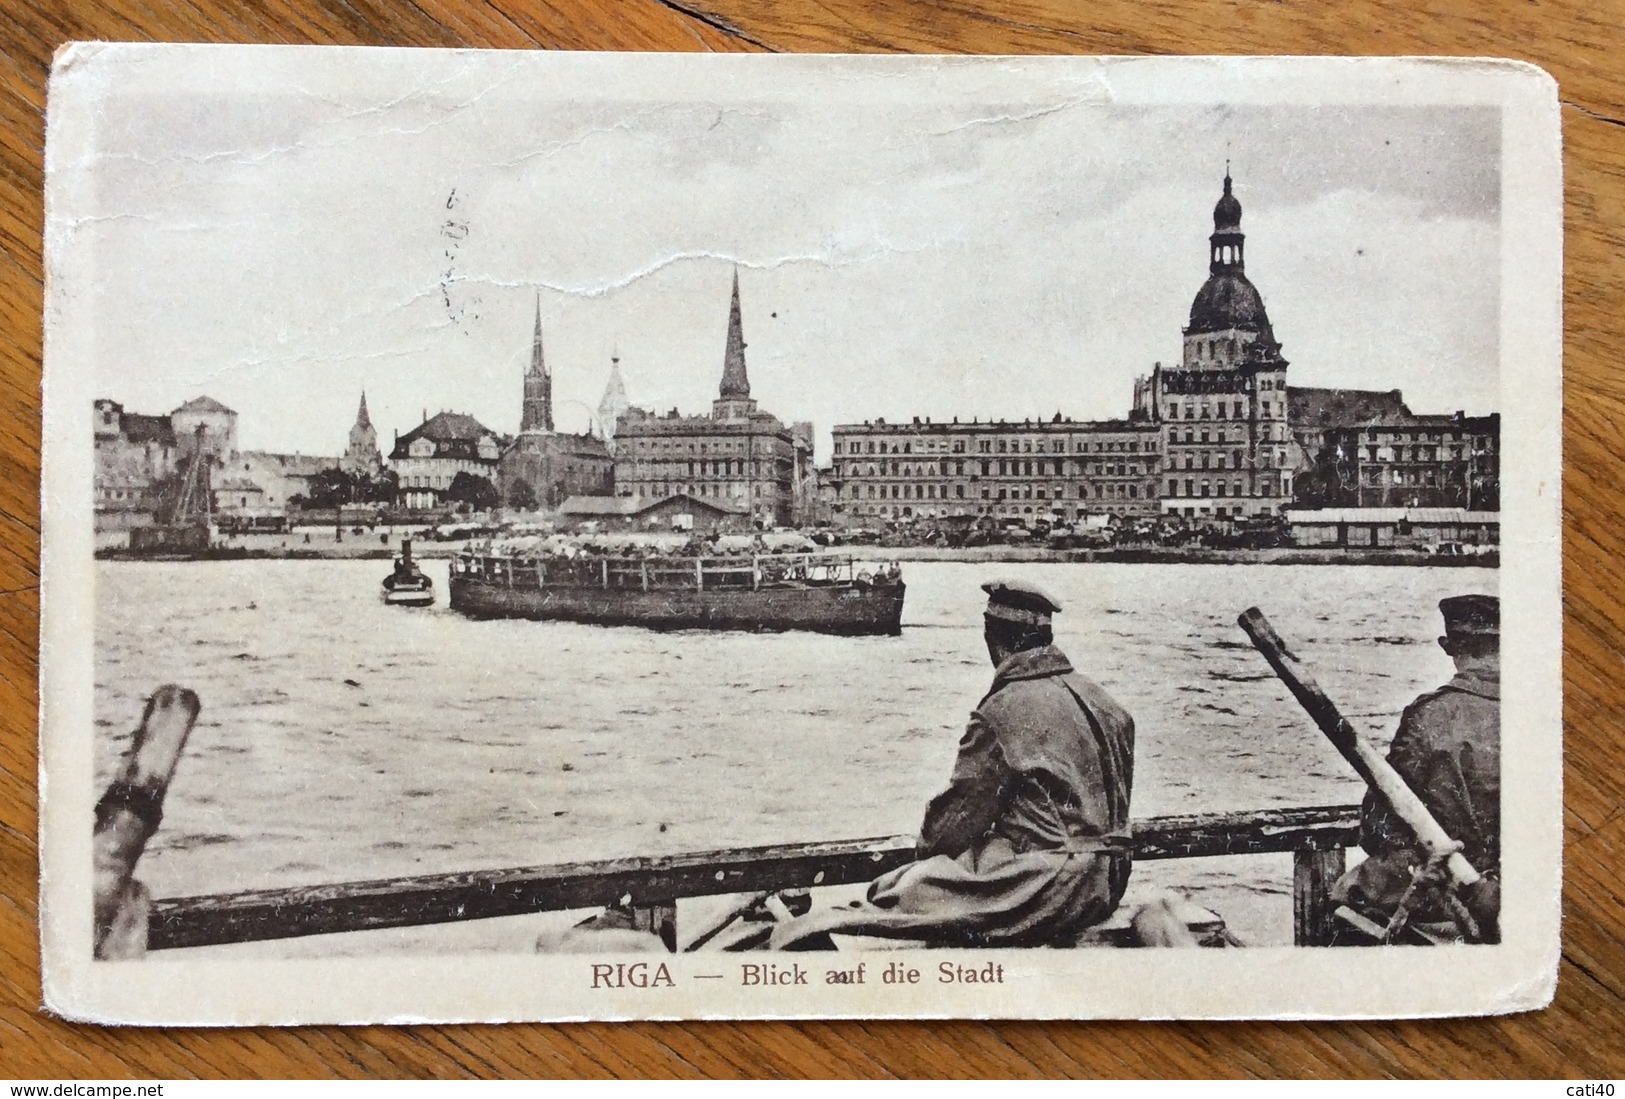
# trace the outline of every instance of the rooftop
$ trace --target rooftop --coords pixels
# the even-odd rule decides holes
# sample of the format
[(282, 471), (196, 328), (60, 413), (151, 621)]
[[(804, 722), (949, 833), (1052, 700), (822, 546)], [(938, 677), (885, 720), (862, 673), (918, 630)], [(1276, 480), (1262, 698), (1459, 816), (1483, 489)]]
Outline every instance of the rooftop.
[(200, 396), (183, 404), (174, 410), (172, 415), (176, 413), (191, 412), (236, 415), (234, 411), (216, 400), (207, 396)]
[(1296, 426), (1325, 426), (1329, 427), (1406, 421), (1415, 418), (1404, 402), (1401, 390), (1376, 391), (1288, 386), (1289, 422)]
[(682, 501), (723, 514), (745, 514), (746, 509), (721, 500), (709, 500), (678, 493), (670, 496), (649, 499), (627, 496), (575, 496), (567, 498), (560, 507), (560, 515), (586, 517), (629, 517), (669, 505), (674, 501)]
[(1346, 523), (1387, 524), (1403, 521), (1426, 524), (1498, 524), (1501, 518), (1498, 511), (1472, 511), (1462, 508), (1416, 508), (1356, 508), (1288, 509), (1282, 513), (1289, 523), (1306, 524), (1337, 524)]

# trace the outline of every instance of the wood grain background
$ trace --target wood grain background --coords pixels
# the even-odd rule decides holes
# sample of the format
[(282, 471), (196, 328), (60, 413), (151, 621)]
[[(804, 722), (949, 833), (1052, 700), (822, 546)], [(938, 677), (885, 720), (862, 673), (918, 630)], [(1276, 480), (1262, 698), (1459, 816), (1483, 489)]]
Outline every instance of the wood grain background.
[[(885, 0), (496, 0), (273, 0), (248, 6), (220, 0), (117, 0), (62, 14), (47, 0), (0, 1), (0, 513), (0, 1077), (529, 1076), (1466, 1076), (1620, 1077), (1625, 1074), (1625, 954), (1620, 885), (1625, 749), (1621, 742), (1625, 505), (1618, 460), (1625, 395), (1625, 6), (1618, 0), (1348, 0), (1341, 3), (1201, 3), (1166, 0), (941, 0), (932, 4)], [(39, 1013), (35, 822), (39, 388), (41, 333), (41, 174), (46, 72), (55, 47), (79, 39), (696, 51), (1418, 54), (1510, 56), (1541, 64), (1559, 80), (1564, 108), (1566, 218), (1565, 367), (1565, 922), (1558, 999), (1547, 1012), (1484, 1020), (1350, 1024), (1064, 1024), (1000, 1023), (666, 1024), (150, 1031), (72, 1026)]]

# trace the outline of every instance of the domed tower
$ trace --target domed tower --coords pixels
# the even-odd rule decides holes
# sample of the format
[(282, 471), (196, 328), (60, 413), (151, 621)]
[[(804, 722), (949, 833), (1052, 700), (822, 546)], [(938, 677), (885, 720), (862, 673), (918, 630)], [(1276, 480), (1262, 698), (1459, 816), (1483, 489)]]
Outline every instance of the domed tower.
[(1214, 209), (1214, 231), (1210, 237), (1210, 275), (1192, 302), (1188, 326), (1184, 330), (1184, 368), (1195, 370), (1232, 369), (1257, 356), (1251, 345), (1260, 344), (1258, 351), (1273, 353), (1278, 349), (1261, 295), (1245, 275), (1244, 236), (1240, 227), (1243, 208), (1233, 192), (1233, 184), (1227, 168), (1222, 194)]

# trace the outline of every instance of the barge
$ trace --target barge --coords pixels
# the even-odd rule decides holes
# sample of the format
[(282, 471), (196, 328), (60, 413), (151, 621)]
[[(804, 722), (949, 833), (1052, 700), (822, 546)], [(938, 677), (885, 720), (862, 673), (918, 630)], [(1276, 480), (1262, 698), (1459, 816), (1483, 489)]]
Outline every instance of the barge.
[(449, 587), (451, 608), (471, 617), (558, 620), (612, 626), (629, 625), (661, 630), (807, 631), (850, 636), (899, 635), (905, 585), (895, 564), (872, 571), (860, 569), (852, 558), (805, 554), (757, 555), (745, 557), (623, 557), (596, 555), (525, 557), (467, 551), (452, 561)]

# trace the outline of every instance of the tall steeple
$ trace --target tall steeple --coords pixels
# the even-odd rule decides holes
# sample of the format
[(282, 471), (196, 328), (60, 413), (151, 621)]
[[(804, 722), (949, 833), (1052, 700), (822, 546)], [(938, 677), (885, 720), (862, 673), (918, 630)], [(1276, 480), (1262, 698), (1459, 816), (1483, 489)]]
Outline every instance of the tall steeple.
[(612, 442), (615, 436), (619, 418), (631, 407), (619, 366), (619, 354), (613, 354), (611, 372), (602, 398), (598, 407), (598, 420), (606, 442)]
[(738, 272), (735, 266), (733, 277), (732, 291), (724, 368), (719, 393), (720, 398), (749, 399), (750, 391), (744, 352), (746, 347), (743, 337)]
[(544, 357), (539, 294), (537, 295), (531, 362), (524, 379), (524, 395), (520, 434), (549, 433), (554, 432), (551, 377), (547, 370)]
[(733, 422), (748, 421), (756, 412), (756, 402), (751, 399), (745, 357), (746, 344), (743, 337), (738, 272), (735, 266), (723, 374), (717, 399), (713, 401), (712, 418), (718, 421)]
[(356, 419), (350, 431), (345, 454), (340, 461), (340, 468), (348, 472), (373, 476), (382, 471), (382, 456), (378, 446), (376, 432), (370, 421), (364, 390), (361, 395)]

